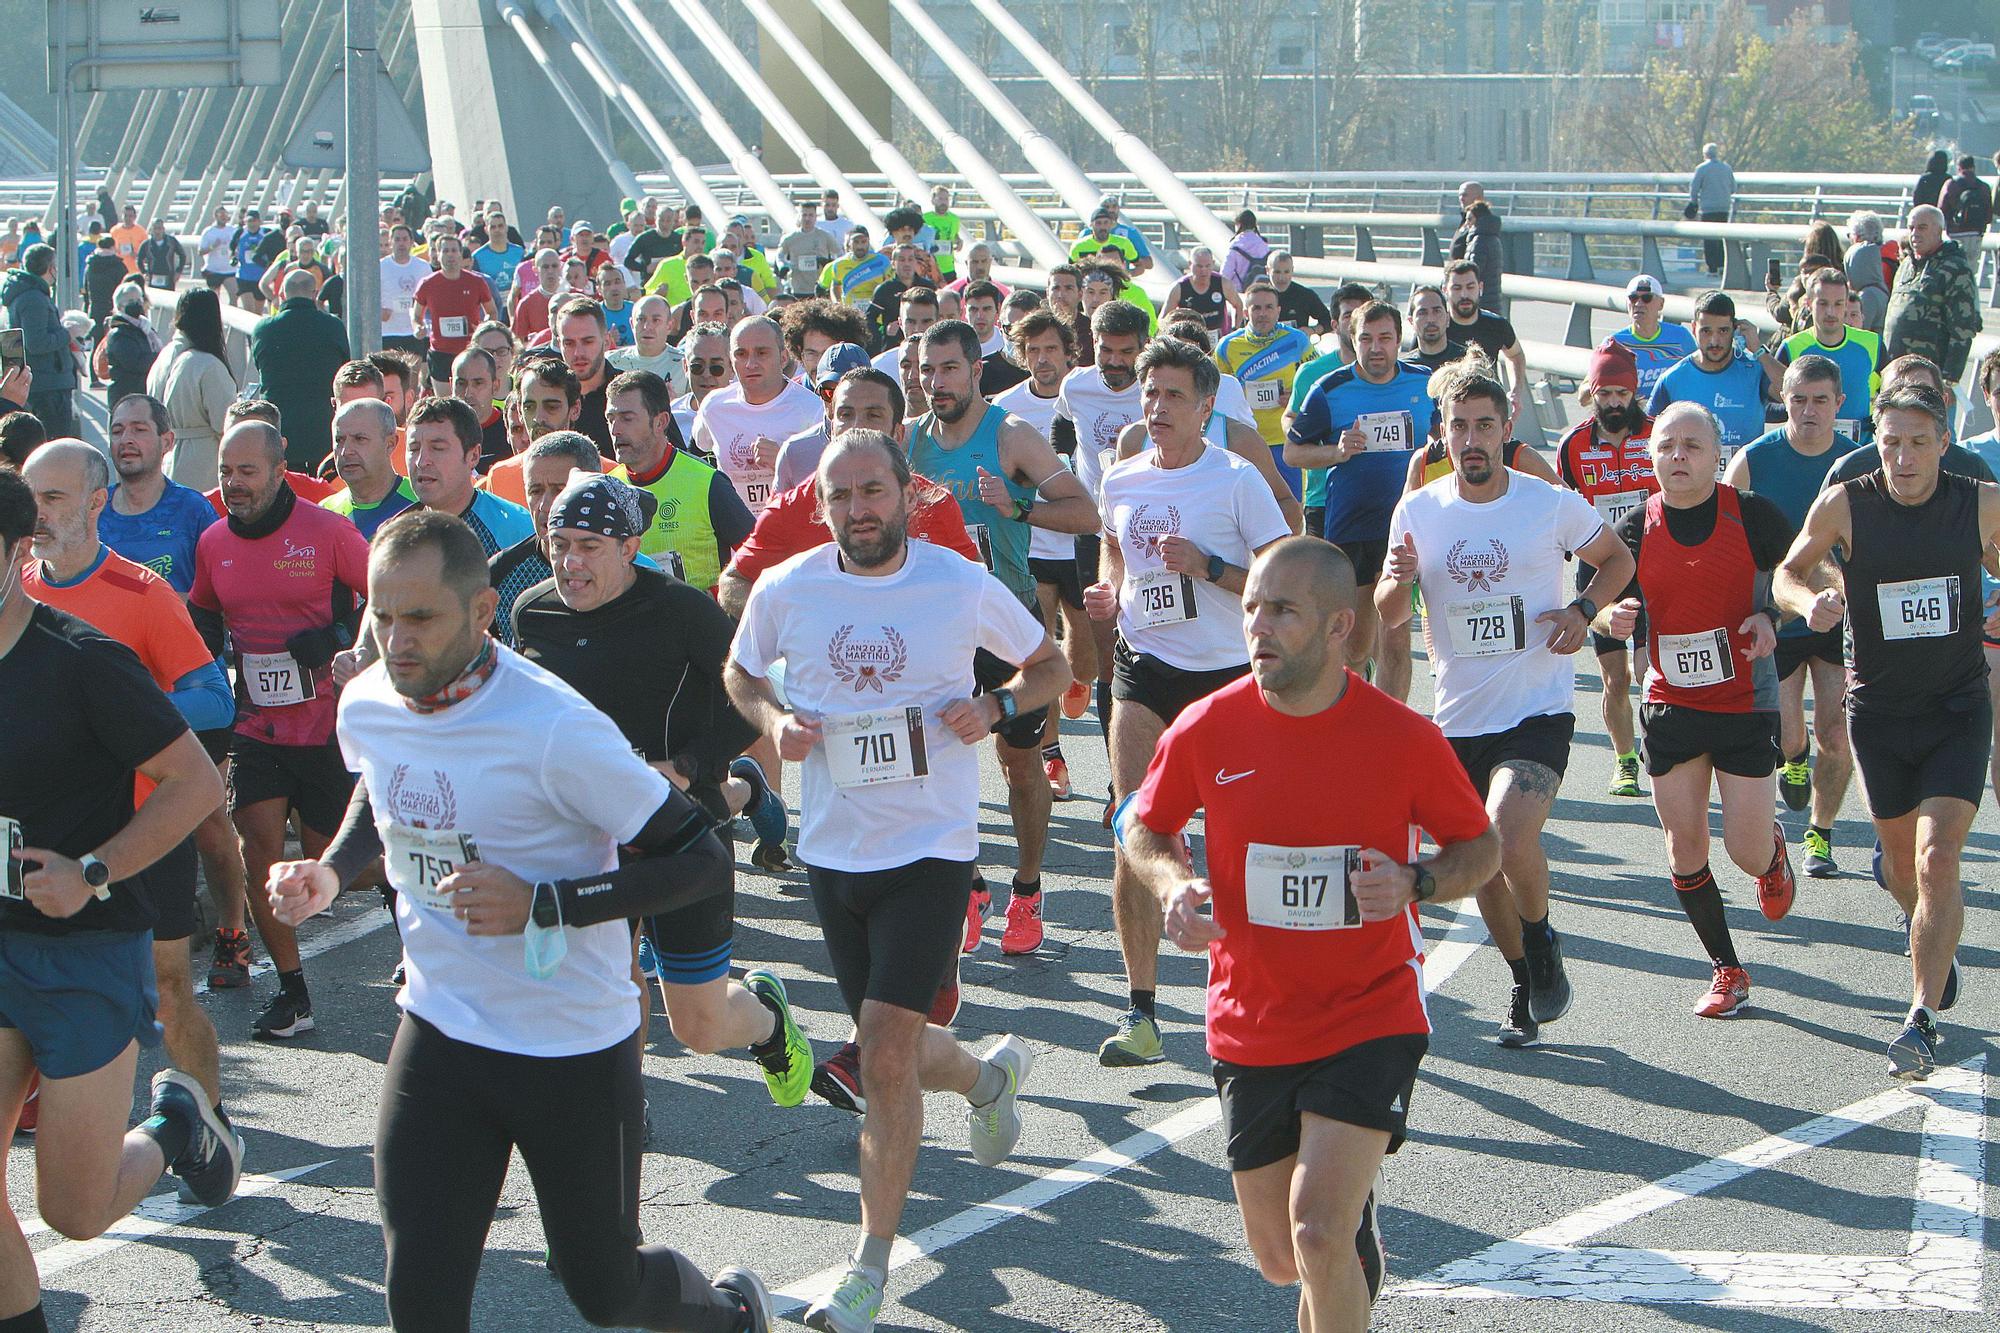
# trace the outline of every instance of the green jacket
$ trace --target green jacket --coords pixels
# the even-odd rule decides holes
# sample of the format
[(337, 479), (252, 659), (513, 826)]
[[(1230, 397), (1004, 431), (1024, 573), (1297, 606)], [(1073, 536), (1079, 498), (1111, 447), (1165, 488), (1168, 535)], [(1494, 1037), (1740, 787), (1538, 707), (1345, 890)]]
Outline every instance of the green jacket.
[(331, 450), (332, 378), (351, 355), (343, 321), (319, 309), (311, 297), (294, 297), (257, 323), (250, 339), (250, 358), (263, 395), (280, 409), (287, 446), (287, 467), (312, 475)]
[(1934, 253), (1920, 260), (1907, 245), (1890, 294), (1883, 329), (1887, 360), (1915, 352), (1940, 364), (1948, 384), (1957, 381), (1963, 374), (1973, 338), (1983, 328), (1973, 264), (1957, 241), (1946, 240)]

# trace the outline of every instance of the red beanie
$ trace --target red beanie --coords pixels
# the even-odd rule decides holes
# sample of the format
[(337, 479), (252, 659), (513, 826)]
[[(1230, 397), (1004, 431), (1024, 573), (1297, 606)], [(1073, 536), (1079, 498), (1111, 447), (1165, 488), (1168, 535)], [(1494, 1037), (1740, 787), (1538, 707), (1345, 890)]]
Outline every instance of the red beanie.
[(1593, 387), (1622, 387), (1636, 393), (1638, 388), (1638, 377), (1635, 357), (1631, 349), (1615, 339), (1608, 339), (1594, 350), (1587, 381)]

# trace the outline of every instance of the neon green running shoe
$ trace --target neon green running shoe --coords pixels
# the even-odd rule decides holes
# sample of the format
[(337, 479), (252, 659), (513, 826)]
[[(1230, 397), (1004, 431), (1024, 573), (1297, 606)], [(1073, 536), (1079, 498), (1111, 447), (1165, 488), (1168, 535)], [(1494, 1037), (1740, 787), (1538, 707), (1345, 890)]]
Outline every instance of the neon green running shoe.
[(1638, 798), (1644, 795), (1640, 785), (1639, 762), (1637, 756), (1620, 756), (1617, 760), (1614, 776), (1608, 786), (1608, 794), (1617, 797)]
[(1159, 1029), (1155, 1019), (1133, 1008), (1122, 1015), (1113, 1033), (1101, 1044), (1098, 1055), (1100, 1064), (1109, 1067), (1130, 1067), (1161, 1063), (1165, 1057)]
[(777, 1011), (781, 1049), (755, 1057), (774, 1102), (781, 1107), (796, 1107), (804, 1101), (810, 1088), (814, 1064), (811, 1048), (795, 1022), (782, 980), (769, 970), (759, 968), (748, 972), (744, 979), (744, 986)]

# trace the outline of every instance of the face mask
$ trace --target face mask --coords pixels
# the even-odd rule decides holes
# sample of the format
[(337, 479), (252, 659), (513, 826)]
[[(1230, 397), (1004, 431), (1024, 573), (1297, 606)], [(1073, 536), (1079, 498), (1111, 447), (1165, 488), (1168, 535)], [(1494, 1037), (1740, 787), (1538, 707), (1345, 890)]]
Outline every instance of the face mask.
[(529, 975), (536, 980), (545, 980), (554, 975), (566, 957), (568, 950), (566, 929), (560, 925), (553, 927), (539, 927), (531, 919), (524, 929), (524, 963)]

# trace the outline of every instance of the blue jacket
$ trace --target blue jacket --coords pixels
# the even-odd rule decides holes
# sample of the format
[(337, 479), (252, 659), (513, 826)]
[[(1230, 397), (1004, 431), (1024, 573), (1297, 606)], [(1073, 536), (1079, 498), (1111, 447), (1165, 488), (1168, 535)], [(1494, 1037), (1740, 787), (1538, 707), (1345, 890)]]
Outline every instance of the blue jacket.
[(75, 358), (71, 350), (72, 339), (63, 325), (47, 281), (18, 268), (8, 270), (0, 281), (0, 306), (6, 309), (8, 326), (22, 330), (26, 362), (32, 374), (35, 394), (74, 389), (77, 382)]

